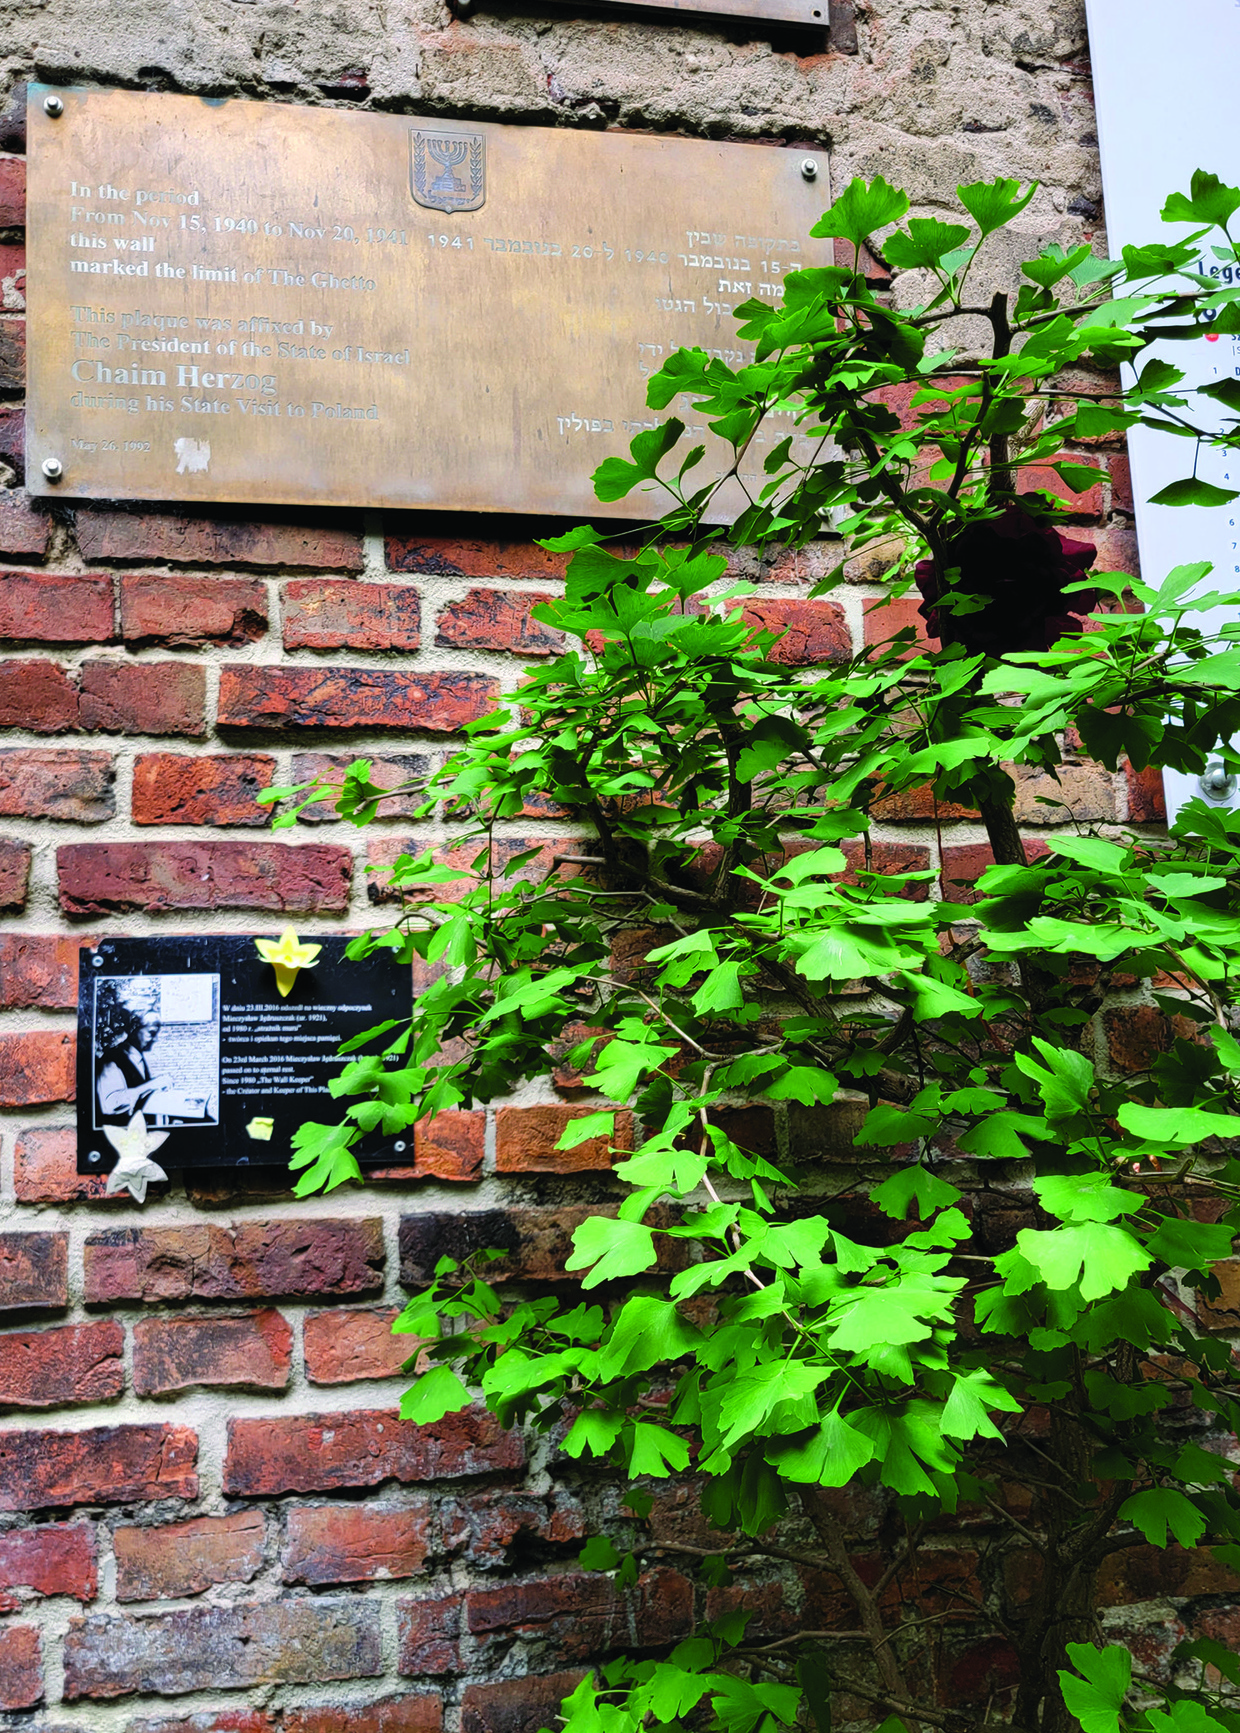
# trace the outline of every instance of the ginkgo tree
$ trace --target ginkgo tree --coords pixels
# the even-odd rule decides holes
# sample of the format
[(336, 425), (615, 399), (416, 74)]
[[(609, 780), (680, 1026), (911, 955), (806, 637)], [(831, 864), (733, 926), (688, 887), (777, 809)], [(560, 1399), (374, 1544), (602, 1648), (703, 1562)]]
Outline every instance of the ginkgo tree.
[[(640, 487), (671, 503), (636, 551), (582, 527), (544, 545), (571, 553), (564, 596), (536, 612), (567, 639), (424, 785), (424, 814), (449, 818), (463, 850), (402, 856), (389, 875), (399, 918), (354, 943), (430, 973), (412, 1016), (342, 1070), (340, 1124), (303, 1126), (294, 1153), (302, 1194), (362, 1177), (352, 1146), (454, 1106), (491, 1102), (570, 1059), (597, 1101), (563, 1138), (612, 1137), (619, 1198), (577, 1228), (565, 1286), (539, 1295), (487, 1282), (488, 1254), (443, 1264), (395, 1324), (427, 1357), (402, 1412), (427, 1425), (481, 1398), (505, 1424), (550, 1431), (568, 1460), (628, 1477), (627, 1521), (587, 1544), (582, 1563), (637, 1585), (650, 1555), (651, 1480), (690, 1475), (717, 1543), (663, 1548), (714, 1586), (774, 1559), (832, 1577), (854, 1613), (837, 1636), (786, 1617), (773, 1637), (733, 1610), (666, 1651), (608, 1660), (567, 1699), (568, 1733), (630, 1733), (651, 1726), (749, 1733), (840, 1713), (954, 1731), (1000, 1722), (1038, 1733), (1236, 1733), (1236, 1658), (1197, 1631), (1159, 1668), (1106, 1641), (1097, 1585), (1106, 1561), (1134, 1546), (1209, 1548), (1224, 1567), (1240, 1566), (1240, 1507), (1229, 1457), (1240, 1420), (1232, 1347), (1201, 1322), (1240, 1223), (1240, 813), (1190, 803), (1169, 837), (1068, 823), (1030, 860), (1013, 815), (1013, 766), (1055, 773), (1069, 735), (1105, 766), (1240, 767), (1240, 654), (1233, 631), (1203, 632), (1199, 607), (1240, 598), (1195, 565), (1137, 580), (1092, 569), (1094, 550), (1057, 529), (1058, 501), (1017, 487), (1024, 467), (1051, 464), (1071, 491), (1098, 479), (1086, 452), (1143, 420), (1184, 438), (1186, 476), (1159, 497), (1207, 506), (1235, 497), (1195, 477), (1199, 451), (1234, 440), (1240, 381), (1187, 393), (1172, 346), (1204, 332), (1240, 334), (1232, 223), (1240, 193), (1203, 173), (1165, 206), (1169, 237), (1112, 261), (1051, 246), (1024, 265), (1018, 288), (973, 302), (978, 253), (1033, 197), (1008, 180), (960, 187), (960, 220), (908, 217), (908, 198), (881, 180), (849, 185), (812, 232), (853, 245), (853, 261), (788, 275), (782, 302), (738, 308), (746, 366), (682, 350), (649, 383), (655, 412), (687, 402), (733, 449), (729, 473), (708, 476), (672, 414), (596, 474), (604, 504)], [(919, 592), (930, 644), (904, 628), (856, 658), (805, 672), (779, 662), (775, 634), (747, 621), (724, 544), (804, 546), (830, 522), (843, 545), (818, 595), (842, 581), (845, 562), (881, 554), (889, 596)], [(981, 815), (995, 860), (964, 905), (929, 870), (877, 871), (870, 817), (886, 798), (916, 789)], [(1020, 1559), (1029, 1590), (1014, 1601), (968, 1581), (919, 1602), (919, 1572), (957, 1523)], [(1097, 1035), (1109, 999), (1162, 1010), (1168, 1041), (1142, 1070), (1116, 1072)], [(963, 1628), (1006, 1657), (988, 1702), (950, 1688), (951, 1633)], [(385, 796), (360, 760), (339, 784), (272, 792), (293, 806), (326, 799), (363, 824)], [(512, 859), (506, 827), (528, 810), (564, 812), (577, 842)], [(746, 1146), (737, 1107), (790, 1103), (782, 1157)], [(881, 1561), (861, 1557), (848, 1520), (849, 1487), (883, 1499)], [(720, 486), (741, 483), (750, 501), (727, 535), (705, 527)], [(907, 277), (902, 308), (865, 280), (863, 246)], [(619, 1108), (642, 1128), (633, 1149), (615, 1136)]]

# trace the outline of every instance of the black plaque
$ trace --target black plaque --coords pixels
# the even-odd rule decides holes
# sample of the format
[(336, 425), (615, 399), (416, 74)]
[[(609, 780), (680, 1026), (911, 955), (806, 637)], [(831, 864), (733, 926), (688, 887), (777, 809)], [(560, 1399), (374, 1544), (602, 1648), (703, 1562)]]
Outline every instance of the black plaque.
[[(78, 1171), (107, 1174), (119, 1158), (108, 1132), (125, 1128), (140, 1111), (153, 1141), (152, 1158), (164, 1167), (287, 1166), (294, 1130), (308, 1120), (331, 1124), (344, 1110), (327, 1087), (349, 1059), (338, 1054), (340, 1043), (387, 1021), (411, 1015), (412, 973), (385, 952), (359, 962), (345, 959), (346, 938), (323, 938), (316, 965), (301, 970), (287, 998), (279, 996), (273, 966), (259, 958), (253, 936), (116, 938), (81, 950), (77, 1068)], [(372, 1132), (354, 1150), (360, 1161), (401, 1160), (398, 1140)], [(380, 1051), (394, 1033), (373, 1044)]]

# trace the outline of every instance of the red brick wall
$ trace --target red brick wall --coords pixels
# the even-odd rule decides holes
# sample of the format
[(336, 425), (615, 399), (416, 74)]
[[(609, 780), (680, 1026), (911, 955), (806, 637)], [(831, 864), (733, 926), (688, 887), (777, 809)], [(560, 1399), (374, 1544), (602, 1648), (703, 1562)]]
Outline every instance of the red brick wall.
[[(580, 1538), (617, 1515), (613, 1488), (568, 1472), (546, 1441), (528, 1446), (477, 1411), (420, 1432), (398, 1419), (402, 1351), (387, 1329), (405, 1293), (443, 1254), (496, 1245), (508, 1253), (497, 1273), (544, 1283), (560, 1276), (570, 1234), (601, 1185), (599, 1144), (556, 1152), (572, 1079), (491, 1113), (451, 1114), (419, 1132), (409, 1164), (362, 1191), (297, 1205), (274, 1178), (176, 1175), (140, 1209), (75, 1173), (72, 1105), (77, 943), (108, 932), (271, 931), (287, 917), (305, 933), (356, 928), (376, 912), (367, 861), (389, 859), (413, 833), (401, 798), (365, 834), (323, 819), (274, 836), (254, 793), (370, 752), (393, 782), (437, 759), (531, 657), (554, 651), (554, 635), (528, 618), (562, 573), (525, 524), (362, 515), (185, 518), (174, 510), (33, 508), (21, 490), (21, 157), (10, 126), (0, 160), (0, 454), (10, 481), (0, 491), (0, 1564), (0, 1711), (48, 1705), (56, 1724), (191, 1733), (437, 1733), (443, 1714), (464, 1733), (512, 1733), (547, 1722), (587, 1659), (633, 1643), (665, 1641), (687, 1629), (696, 1589), (671, 1566), (653, 1566), (630, 1594), (572, 1568)], [(823, 561), (813, 552), (762, 566), (754, 617), (788, 631), (779, 655), (794, 666), (835, 657), (912, 619), (909, 609), (874, 616), (864, 570), (837, 601), (806, 599)], [(1018, 812), (1033, 835), (1069, 817), (1158, 822), (1157, 783), (1071, 761), (1061, 783), (1023, 777)], [(1107, 454), (1111, 481), (1071, 505), (1114, 567), (1133, 560), (1126, 467)], [(876, 833), (879, 862), (937, 862), (940, 833), (928, 795), (891, 802)], [(967, 814), (942, 811), (942, 869), (949, 896), (985, 864), (982, 832)], [(1166, 1037), (1153, 1011), (1113, 1020), (1117, 1061), (1128, 1064)], [(798, 1579), (759, 1593), (812, 1601), (820, 1621), (852, 1619), (821, 1583)], [(673, 1490), (656, 1510), (656, 1537), (697, 1533)], [(769, 1119), (762, 1135), (787, 1141), (797, 1128)], [(863, 1537), (872, 1514), (862, 1499), (849, 1512)], [(548, 839), (554, 823), (533, 819), (519, 833)], [(969, 1572), (970, 1558), (951, 1550), (942, 1568)]]

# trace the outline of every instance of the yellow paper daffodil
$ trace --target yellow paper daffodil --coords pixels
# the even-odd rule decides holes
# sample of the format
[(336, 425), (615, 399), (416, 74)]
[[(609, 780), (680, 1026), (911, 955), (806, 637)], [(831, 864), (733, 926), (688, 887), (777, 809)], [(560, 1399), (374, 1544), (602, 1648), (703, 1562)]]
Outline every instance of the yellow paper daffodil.
[(290, 926), (283, 930), (278, 940), (259, 939), (255, 941), (260, 958), (274, 966), (278, 991), (282, 997), (287, 997), (301, 968), (313, 967), (323, 946), (314, 944), (302, 944), (294, 928)]

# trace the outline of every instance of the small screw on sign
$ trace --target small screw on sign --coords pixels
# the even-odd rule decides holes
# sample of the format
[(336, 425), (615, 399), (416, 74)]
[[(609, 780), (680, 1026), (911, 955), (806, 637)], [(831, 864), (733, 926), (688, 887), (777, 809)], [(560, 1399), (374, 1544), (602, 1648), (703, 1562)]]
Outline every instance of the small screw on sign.
[(54, 457), (50, 457), (42, 461), (41, 468), (43, 476), (50, 482), (56, 482), (63, 478), (64, 470), (60, 460)]
[(46, 114), (51, 118), (58, 118), (64, 113), (64, 104), (62, 98), (55, 94), (50, 94), (44, 99), (43, 107)]
[(801, 159), (800, 170), (803, 178), (810, 182), (818, 177), (818, 165), (815, 159), (808, 157)]

